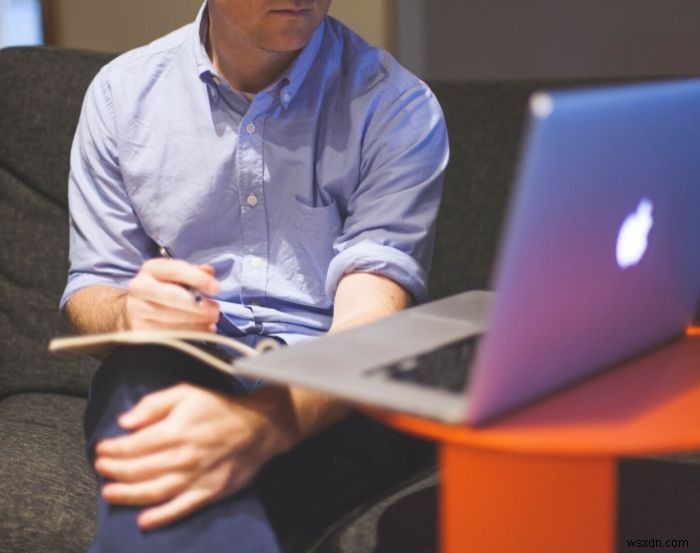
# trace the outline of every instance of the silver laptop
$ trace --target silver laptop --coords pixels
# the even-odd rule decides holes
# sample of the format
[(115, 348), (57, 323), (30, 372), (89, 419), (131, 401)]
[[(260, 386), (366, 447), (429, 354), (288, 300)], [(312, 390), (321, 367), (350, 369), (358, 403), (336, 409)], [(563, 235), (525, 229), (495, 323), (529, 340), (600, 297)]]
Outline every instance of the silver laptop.
[(481, 423), (532, 400), (573, 383), (597, 371), (682, 335), (695, 311), (700, 293), (700, 80), (535, 94), (529, 102), (529, 124), (507, 221), (492, 282), (495, 292), (470, 291), (416, 307), (363, 327), (315, 339), (257, 357), (236, 359), (240, 371), (273, 381), (311, 387), (354, 401), (449, 422)]

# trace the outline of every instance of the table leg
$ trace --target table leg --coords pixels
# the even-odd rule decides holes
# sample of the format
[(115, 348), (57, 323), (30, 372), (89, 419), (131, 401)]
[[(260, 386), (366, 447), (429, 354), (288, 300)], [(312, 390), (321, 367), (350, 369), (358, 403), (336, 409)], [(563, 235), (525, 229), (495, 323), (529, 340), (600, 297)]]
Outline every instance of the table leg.
[(476, 449), (444, 442), (441, 446), (441, 549), (443, 553), (512, 553), (525, 552), (548, 553), (612, 553), (614, 549), (616, 515), (616, 463), (613, 457), (572, 457), (514, 453)]

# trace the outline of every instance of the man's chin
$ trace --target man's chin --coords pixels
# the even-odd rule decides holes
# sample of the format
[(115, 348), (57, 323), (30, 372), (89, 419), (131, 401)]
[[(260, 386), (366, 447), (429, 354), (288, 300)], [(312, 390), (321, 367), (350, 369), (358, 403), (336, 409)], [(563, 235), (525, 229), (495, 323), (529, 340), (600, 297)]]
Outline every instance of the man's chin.
[(260, 41), (264, 49), (272, 52), (285, 53), (296, 52), (304, 48), (311, 38), (315, 29), (303, 29), (285, 28), (269, 33)]

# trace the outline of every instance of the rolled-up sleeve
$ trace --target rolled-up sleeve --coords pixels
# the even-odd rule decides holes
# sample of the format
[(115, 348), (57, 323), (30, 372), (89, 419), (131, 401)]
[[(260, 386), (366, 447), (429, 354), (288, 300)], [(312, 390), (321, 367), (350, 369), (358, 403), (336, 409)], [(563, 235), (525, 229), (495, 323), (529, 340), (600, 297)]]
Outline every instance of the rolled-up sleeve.
[(129, 200), (120, 169), (115, 137), (116, 128), (109, 84), (103, 70), (92, 82), (86, 94), (71, 151), (68, 193), (70, 220), (70, 236), (69, 269), (67, 283), (60, 302), (61, 311), (72, 295), (80, 289), (95, 285), (103, 285), (124, 288), (143, 263), (154, 251), (154, 244), (144, 232)]
[(419, 303), (427, 298), (427, 280), (431, 262), (436, 220), (441, 197), (443, 177), (449, 154), (447, 134), (442, 112), (434, 96), (425, 84), (420, 83), (397, 97), (376, 112), (368, 127), (363, 144), (361, 170), (359, 184), (348, 199), (347, 214), (341, 235), (334, 243), (335, 255), (329, 266), (326, 281), (326, 294), (333, 300), (339, 282), (343, 275), (354, 272), (370, 272), (388, 277), (408, 290)]

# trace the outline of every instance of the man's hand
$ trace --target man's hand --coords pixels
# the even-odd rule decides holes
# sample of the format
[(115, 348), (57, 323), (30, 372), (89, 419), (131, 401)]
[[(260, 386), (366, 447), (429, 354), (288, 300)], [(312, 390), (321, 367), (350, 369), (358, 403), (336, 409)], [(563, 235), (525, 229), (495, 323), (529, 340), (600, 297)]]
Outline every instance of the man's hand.
[(88, 334), (132, 330), (182, 329), (186, 330), (215, 331), (215, 325), (219, 317), (219, 307), (216, 302), (206, 297), (197, 303), (191, 293), (182, 286), (189, 286), (208, 294), (218, 293), (220, 286), (214, 275), (214, 269), (209, 265), (193, 265), (182, 260), (156, 258), (145, 262), (137, 274), (130, 282), (126, 291), (120, 288), (101, 285), (92, 286), (78, 291), (69, 300), (66, 306), (67, 315), (78, 332)]
[(182, 260), (160, 259), (146, 261), (137, 274), (129, 283), (124, 308), (125, 328), (136, 330), (178, 329), (195, 330), (214, 332), (219, 315), (219, 308), (217, 302), (205, 297), (198, 303), (184, 286), (189, 286), (205, 293), (214, 294), (219, 291), (219, 283), (214, 276), (214, 269), (209, 265), (193, 265)]
[(249, 397), (235, 397), (187, 384), (179, 385), (147, 395), (132, 409), (120, 417), (119, 424), (132, 433), (121, 437), (104, 440), (97, 445), (95, 470), (110, 481), (102, 489), (103, 498), (110, 503), (129, 505), (156, 505), (142, 511), (137, 519), (140, 529), (149, 530), (168, 524), (189, 514), (205, 505), (235, 493), (251, 481), (262, 465), (273, 456), (292, 447), (298, 431), (289, 393), (286, 389), (269, 387)]

